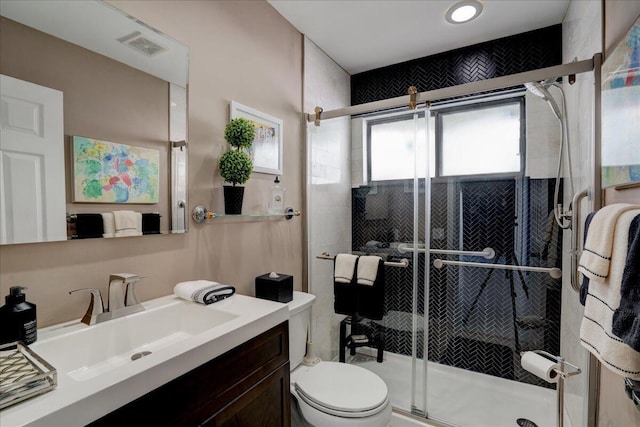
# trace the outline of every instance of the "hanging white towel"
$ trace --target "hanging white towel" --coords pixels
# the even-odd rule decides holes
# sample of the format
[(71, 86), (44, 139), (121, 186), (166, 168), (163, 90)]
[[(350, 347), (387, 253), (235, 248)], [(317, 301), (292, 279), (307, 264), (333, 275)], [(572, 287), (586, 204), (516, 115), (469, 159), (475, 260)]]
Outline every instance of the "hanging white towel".
[(197, 280), (193, 281), (179, 282), (174, 288), (174, 294), (184, 299), (206, 304), (210, 304), (229, 297), (235, 293), (235, 288), (232, 286), (221, 284), (217, 282), (204, 280)]
[(334, 276), (334, 281), (340, 283), (351, 283), (355, 270), (355, 266), (358, 256), (353, 255), (349, 254), (338, 254), (335, 259)]
[(115, 237), (115, 221), (113, 212), (102, 213), (103, 221), (103, 232), (104, 230), (103, 238), (110, 238)]
[(640, 205), (621, 203), (603, 207), (595, 214), (590, 225), (589, 230), (583, 251), (579, 263), (579, 271), (591, 280), (601, 280), (607, 278), (609, 274), (610, 264), (612, 253), (614, 236), (616, 233), (616, 226), (618, 219), (623, 213), (633, 209), (640, 209)]
[[(610, 262), (607, 278), (598, 278), (590, 280), (588, 293), (585, 304), (584, 317), (582, 321), (580, 333), (581, 344), (598, 358), (605, 366), (616, 374), (634, 379), (640, 379), (640, 354), (612, 333), (613, 314), (620, 304), (621, 295), (620, 288), (627, 257), (629, 228), (635, 216), (640, 215), (640, 210), (631, 210), (623, 213), (619, 216), (615, 228), (615, 234), (612, 239)], [(589, 228), (589, 235), (594, 227), (592, 222)]]
[(361, 256), (358, 261), (357, 274), (357, 284), (364, 285), (373, 286), (374, 283), (377, 277), (378, 268), (381, 258), (377, 256)]
[(142, 216), (139, 212), (124, 210), (120, 210), (118, 211), (113, 211), (115, 227), (115, 237), (138, 236), (142, 236)]

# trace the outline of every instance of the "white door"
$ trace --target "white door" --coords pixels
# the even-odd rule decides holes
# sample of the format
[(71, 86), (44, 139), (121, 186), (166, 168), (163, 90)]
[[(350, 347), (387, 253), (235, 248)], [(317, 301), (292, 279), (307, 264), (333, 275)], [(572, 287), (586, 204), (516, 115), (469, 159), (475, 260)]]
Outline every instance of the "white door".
[(66, 240), (66, 201), (64, 156), (63, 93), (59, 91), (0, 74), (0, 244), (21, 243), (62, 240)]

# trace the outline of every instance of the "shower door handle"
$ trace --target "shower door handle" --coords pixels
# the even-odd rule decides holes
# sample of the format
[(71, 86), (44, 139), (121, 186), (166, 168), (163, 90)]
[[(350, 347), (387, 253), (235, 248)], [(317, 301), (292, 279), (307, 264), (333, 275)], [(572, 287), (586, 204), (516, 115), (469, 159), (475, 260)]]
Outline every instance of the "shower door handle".
[[(473, 256), (482, 257), (488, 259), (493, 259), (495, 256), (495, 250), (489, 247), (488, 247), (480, 251), (469, 251), (457, 250), (435, 249), (430, 249), (429, 252), (433, 254), (446, 255), (456, 255)], [(409, 245), (405, 243), (400, 243), (397, 248), (400, 253), (414, 252), (421, 253), (425, 253), (426, 249), (424, 248), (424, 244), (413, 245), (409, 246)]]
[(571, 257), (571, 275), (570, 279), (572, 288), (579, 293), (580, 290), (580, 284), (578, 281), (579, 276), (578, 269), (578, 263), (581, 252), (579, 248), (581, 244), (580, 232), (581, 202), (583, 198), (589, 196), (588, 190), (584, 190), (575, 194), (572, 201), (572, 205), (571, 224), (572, 224), (571, 233), (570, 251)]

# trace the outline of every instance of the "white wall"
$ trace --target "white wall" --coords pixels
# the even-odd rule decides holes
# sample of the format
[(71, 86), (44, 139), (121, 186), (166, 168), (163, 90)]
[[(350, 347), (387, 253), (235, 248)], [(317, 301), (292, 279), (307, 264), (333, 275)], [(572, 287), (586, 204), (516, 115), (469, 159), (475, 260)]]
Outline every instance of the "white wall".
[[(579, 332), (584, 308), (579, 304), (578, 295), (570, 286), (570, 233), (565, 230), (563, 244), (563, 280), (561, 342), (561, 353), (569, 361), (580, 366), (585, 374), (574, 377), (567, 381), (566, 392), (565, 420), (573, 426), (587, 426), (587, 408), (588, 378), (586, 374), (588, 365), (588, 352), (580, 345)], [(575, 192), (592, 187), (593, 177), (593, 166), (592, 153), (594, 142), (594, 74), (589, 72), (576, 75), (576, 84), (570, 85), (565, 82), (563, 86), (567, 95), (567, 112), (571, 141), (571, 154), (573, 165)], [(563, 23), (563, 63), (572, 62), (575, 58), (579, 60), (590, 59), (596, 53), (601, 51), (602, 28), (601, 2), (597, 0), (583, 0), (571, 2)], [(574, 196), (565, 190), (565, 204)]]
[[(312, 338), (316, 355), (324, 360), (331, 360), (337, 356), (339, 333), (339, 321), (344, 317), (333, 313), (333, 262), (315, 258), (324, 252), (334, 255), (341, 252), (351, 252), (351, 204), (350, 121), (348, 117), (322, 121), (319, 127), (309, 123), (307, 129), (307, 202), (308, 274), (309, 292), (317, 296), (312, 312)], [(305, 36), (304, 45), (304, 75), (303, 80), (304, 112), (313, 112), (315, 106), (320, 106), (326, 111), (350, 105), (350, 76)]]

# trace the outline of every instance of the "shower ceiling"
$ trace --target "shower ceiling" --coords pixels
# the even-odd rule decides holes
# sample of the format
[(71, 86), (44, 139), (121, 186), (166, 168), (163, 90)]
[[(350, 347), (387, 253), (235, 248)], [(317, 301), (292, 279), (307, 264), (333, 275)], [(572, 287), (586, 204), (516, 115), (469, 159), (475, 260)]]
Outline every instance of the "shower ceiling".
[(407, 1), (403, 0), (266, 0), (302, 33), (308, 37), (349, 73), (353, 74), (507, 36), (561, 23), (571, 0), (483, 0), (484, 9), (481, 15), (469, 23), (453, 25), (445, 21), (446, 10), (456, 2), (452, 0)]

